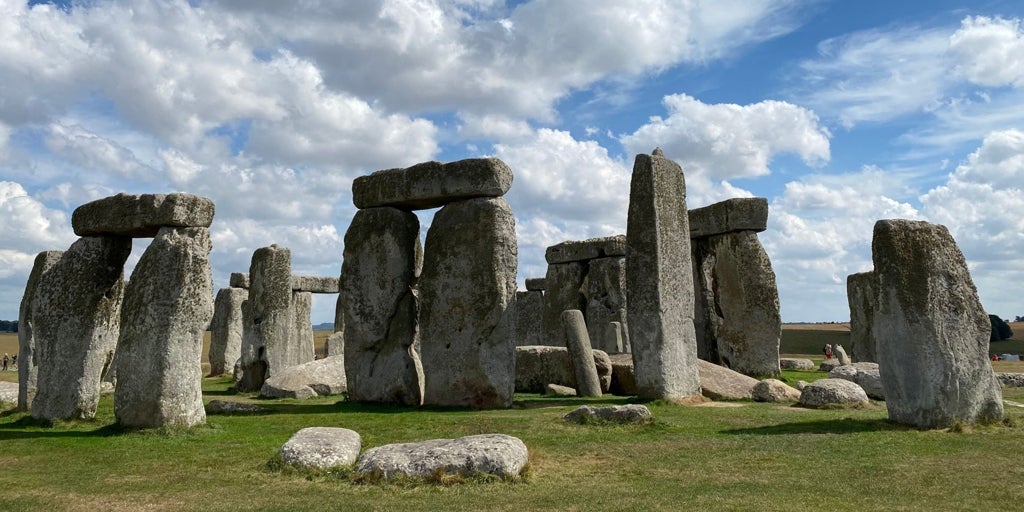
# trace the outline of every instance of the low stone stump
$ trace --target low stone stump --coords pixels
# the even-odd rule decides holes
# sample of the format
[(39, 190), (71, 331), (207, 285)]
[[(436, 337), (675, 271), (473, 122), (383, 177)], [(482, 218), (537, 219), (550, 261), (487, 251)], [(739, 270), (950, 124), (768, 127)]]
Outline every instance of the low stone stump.
[(560, 396), (573, 397), (577, 396), (577, 391), (573, 388), (556, 384), (548, 384), (545, 388), (544, 394), (552, 396)]
[(731, 400), (752, 399), (754, 386), (758, 383), (758, 380), (722, 366), (697, 359), (702, 395), (713, 400)]
[[(556, 384), (568, 387), (576, 388), (576, 379), (570, 363), (567, 347), (537, 346), (516, 347), (515, 368), (515, 392), (543, 393), (546, 384)], [(599, 350), (592, 350), (594, 362), (598, 375), (602, 392), (607, 392), (611, 385), (612, 364), (607, 353)]]
[(819, 367), (819, 371), (825, 372), (829, 372), (833, 369), (837, 367), (842, 366), (838, 359), (832, 358), (834, 359), (827, 359), (823, 360)]
[(287, 368), (266, 380), (260, 390), (260, 396), (267, 398), (286, 398), (305, 399), (314, 397), (341, 393), (346, 390), (346, 377), (343, 357), (328, 358), (318, 360)]
[(253, 404), (248, 404), (237, 402), (221, 400), (212, 400), (206, 404), (205, 409), (207, 414), (230, 415), (262, 414), (269, 412), (269, 409)]
[(826, 378), (808, 384), (801, 393), (799, 400), (800, 405), (811, 408), (846, 407), (865, 405), (869, 403), (868, 397), (863, 389), (855, 383), (841, 379)]
[(1011, 387), (1024, 387), (1024, 373), (1016, 373), (996, 372), (996, 376), (1002, 386)]
[(877, 363), (867, 362), (859, 362), (841, 366), (834, 369), (829, 373), (829, 378), (835, 378), (847, 380), (855, 383), (862, 387), (867, 395), (872, 399), (879, 400), (884, 400), (884, 389)]
[(464, 476), (491, 475), (507, 478), (518, 476), (525, 466), (528, 456), (527, 447), (520, 439), (502, 434), (485, 434), (452, 439), (440, 439), (411, 443), (391, 444), (369, 449), (358, 459), (355, 472), (362, 474), (376, 474), (388, 479), (401, 476), (423, 478), (439, 472), (445, 474), (455, 474)]
[(815, 369), (813, 361), (809, 359), (789, 358), (780, 358), (780, 365), (781, 369), (796, 370), (804, 370), (811, 371)]
[(306, 468), (327, 469), (342, 466), (351, 466), (356, 460), (361, 449), (361, 436), (356, 432), (345, 428), (327, 427), (308, 427), (298, 431), (279, 449), (278, 454), (283, 462), (289, 465)]
[(754, 386), (752, 394), (753, 400), (760, 402), (791, 402), (798, 401), (801, 395), (801, 391), (790, 386), (778, 379), (766, 379), (759, 382)]
[(596, 420), (612, 423), (625, 424), (639, 424), (651, 422), (653, 417), (650, 411), (646, 406), (637, 404), (604, 407), (582, 406), (562, 416), (564, 421), (580, 424), (592, 423)]

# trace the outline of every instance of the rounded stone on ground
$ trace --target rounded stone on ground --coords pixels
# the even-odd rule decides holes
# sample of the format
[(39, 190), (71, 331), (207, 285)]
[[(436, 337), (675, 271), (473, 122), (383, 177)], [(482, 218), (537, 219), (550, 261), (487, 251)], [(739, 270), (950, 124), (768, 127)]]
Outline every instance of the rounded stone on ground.
[(222, 415), (241, 414), (259, 414), (269, 412), (266, 408), (253, 404), (248, 404), (237, 402), (221, 400), (211, 400), (205, 407), (207, 414), (218, 414)]
[(822, 361), (819, 367), (819, 371), (825, 372), (829, 372), (833, 369), (837, 367), (842, 366), (838, 359), (826, 359)]
[(762, 402), (789, 402), (799, 400), (801, 394), (800, 390), (796, 389), (777, 379), (766, 379), (757, 383), (753, 389), (752, 396), (755, 401)]
[(802, 390), (799, 400), (799, 404), (806, 407), (817, 408), (832, 406), (852, 406), (865, 405), (869, 403), (868, 397), (863, 389), (858, 385), (852, 382), (840, 379), (826, 378), (811, 383)]
[(870, 362), (859, 362), (837, 367), (830, 372), (829, 378), (835, 378), (847, 380), (853, 382), (862, 387), (867, 395), (871, 398), (877, 400), (884, 400), (884, 388), (881, 379), (878, 364)]
[(780, 365), (781, 369), (796, 370), (814, 370), (814, 365), (813, 361), (809, 359), (791, 358), (780, 358)]
[(636, 404), (604, 407), (582, 406), (562, 416), (564, 421), (581, 424), (596, 420), (600, 420), (612, 423), (627, 424), (648, 423), (653, 417), (647, 406)]
[(548, 384), (545, 388), (544, 395), (563, 396), (577, 396), (577, 391), (573, 388), (556, 384)]
[(402, 476), (422, 478), (437, 473), (471, 476), (487, 474), (503, 477), (514, 477), (521, 473), (527, 462), (528, 454), (526, 445), (518, 438), (502, 434), (485, 434), (452, 439), (440, 439), (409, 443), (391, 444), (369, 449), (358, 460), (356, 471), (362, 474), (378, 474), (387, 479)]
[(281, 447), (278, 453), (284, 463), (290, 465), (309, 468), (326, 469), (342, 466), (349, 466), (355, 463), (361, 448), (361, 439), (358, 433), (349, 429), (333, 427), (308, 427), (298, 431)]

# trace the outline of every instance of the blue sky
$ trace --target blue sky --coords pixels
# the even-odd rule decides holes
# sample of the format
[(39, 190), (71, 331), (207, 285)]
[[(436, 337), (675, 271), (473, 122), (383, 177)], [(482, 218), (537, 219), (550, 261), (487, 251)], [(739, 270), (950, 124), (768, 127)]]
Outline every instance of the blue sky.
[[(0, 0), (0, 282), (0, 318), (14, 319), (34, 254), (71, 245), (70, 214), (77, 205), (116, 193), (190, 192), (211, 197), (217, 204), (211, 257), (216, 287), (226, 286), (229, 273), (246, 270), (253, 250), (275, 242), (292, 248), (295, 273), (338, 275), (344, 234), (352, 215), (351, 180), (368, 172), (426, 161), (497, 155), (512, 167), (516, 179), (508, 198), (518, 220), (520, 279), (545, 275), (544, 247), (563, 241), (623, 233), (633, 156), (659, 146), (685, 169), (690, 208), (737, 196), (764, 196), (770, 203), (769, 229), (760, 235), (777, 273), (784, 322), (847, 320), (845, 277), (870, 268), (871, 227), (878, 218), (915, 218), (947, 225), (967, 258), (984, 307), (1006, 318), (1024, 313), (1016, 292), (1024, 275), (1024, 28), (1021, 2), (657, 1), (366, 1), (362, 2), (118, 1), (28, 5), (24, 1)], [(333, 295), (315, 300), (314, 322), (333, 319)], [(140, 239), (129, 263), (134, 264), (146, 244)]]

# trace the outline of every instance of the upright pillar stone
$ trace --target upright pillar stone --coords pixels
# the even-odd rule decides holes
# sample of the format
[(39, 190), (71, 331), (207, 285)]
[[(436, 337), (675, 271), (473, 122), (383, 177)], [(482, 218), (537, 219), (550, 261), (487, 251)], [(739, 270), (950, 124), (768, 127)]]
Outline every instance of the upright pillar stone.
[(569, 358), (576, 378), (576, 391), (578, 396), (591, 397), (598, 397), (602, 395), (600, 382), (594, 360), (593, 353), (582, 312), (578, 310), (567, 310), (561, 316), (566, 339)]
[(646, 399), (681, 400), (700, 395), (700, 382), (697, 364), (696, 342), (693, 321), (694, 301), (689, 232), (683, 172), (679, 165), (663, 157), (659, 149), (652, 155), (637, 155), (632, 173), (626, 235), (628, 245), (626, 274), (628, 319), (638, 397)]
[(304, 362), (312, 361), (315, 355), (314, 334), (311, 318), (312, 300), (312, 293), (304, 291), (292, 291), (291, 305), (293, 317), (291, 339), (288, 346), (295, 348), (300, 355), (304, 351), (306, 355)]
[(358, 210), (346, 233), (338, 306), (343, 313), (340, 318), (344, 335), (344, 352), (348, 397), (354, 401), (395, 403), (418, 406), (422, 403), (424, 377), (419, 355), (419, 301), (415, 289), (421, 268), (418, 220), (414, 214), (391, 207), (378, 207)]
[(565, 346), (564, 333), (561, 322), (561, 312), (572, 309), (585, 310), (586, 300), (583, 293), (583, 287), (586, 275), (586, 262), (573, 261), (562, 263), (549, 263), (546, 275), (546, 289), (544, 293), (542, 324), (543, 338), (539, 344), (550, 346)]
[(511, 407), (514, 390), (515, 370), (515, 347), (513, 339), (514, 317), (509, 308), (514, 305), (516, 287), (517, 249), (514, 217), (508, 203), (502, 198), (480, 198), (449, 203), (436, 213), (426, 238), (423, 273), (420, 282), (422, 304), (421, 315), (422, 359), (425, 381), (424, 404), (481, 408)]
[(211, 245), (208, 229), (203, 227), (162, 227), (137, 264), (125, 292), (124, 306), (121, 312), (121, 329), (117, 350), (119, 372), (114, 401), (117, 424), (135, 428), (154, 428), (168, 426), (192, 426), (206, 422), (202, 396), (202, 376), (201, 361), (204, 332), (213, 315), (213, 287), (209, 257)]
[(875, 307), (876, 288), (874, 272), (863, 272), (849, 275), (847, 279), (847, 292), (850, 311), (850, 332), (851, 358), (857, 362), (878, 362), (876, 341), (872, 333), (873, 315)]
[(123, 266), (131, 251), (131, 238), (117, 236), (80, 237), (39, 281), (32, 309), (32, 334), (36, 344), (35, 359), (38, 363), (37, 390), (30, 407), (33, 418), (49, 421), (68, 419), (88, 419), (94, 416), (99, 397), (100, 377), (108, 351), (114, 350), (119, 334), (120, 310), (124, 293)]
[(609, 330), (608, 325), (612, 322), (618, 322), (620, 311), (626, 308), (626, 285), (625, 281), (626, 263), (625, 257), (616, 256), (589, 260), (586, 282), (586, 297), (587, 301), (585, 313), (587, 329), (594, 348), (610, 353), (619, 353), (622, 349), (618, 331)]
[(248, 298), (248, 290), (244, 288), (227, 287), (219, 290), (214, 303), (214, 313), (210, 328), (211, 336), (209, 359), (211, 367), (210, 374), (216, 376), (229, 372), (233, 365), (240, 358), (243, 335), (242, 303)]
[(881, 220), (875, 223), (872, 246), (878, 299), (873, 320), (873, 332), (877, 342), (879, 364), (889, 417), (893, 421), (921, 428), (945, 428), (956, 422), (970, 423), (999, 421), (1003, 415), (1001, 388), (988, 359), (990, 322), (980, 302), (965, 260), (952, 237), (944, 226), (919, 221), (899, 220)]
[(63, 255), (63, 251), (47, 251), (39, 253), (36, 257), (26, 285), (23, 297), (19, 309), (18, 338), (19, 342), (18, 363), (19, 392), (18, 403), (18, 411), (28, 411), (36, 393), (38, 366), (35, 351), (36, 342), (33, 333), (33, 308), (35, 300), (35, 294), (39, 283), (43, 276), (53, 268)]
[(287, 367), (308, 362), (309, 354), (301, 347), (291, 347), (293, 315), (291, 304), (291, 257), (289, 249), (273, 245), (255, 250), (252, 257), (249, 275), (250, 279), (249, 306), (251, 318), (244, 326), (243, 343), (241, 357), (241, 377), (237, 384), (238, 390), (247, 392), (258, 391), (266, 379)]
[(544, 306), (544, 295), (542, 291), (516, 291), (515, 311), (516, 315), (515, 342), (517, 346), (542, 345), (544, 338), (542, 330), (542, 322)]

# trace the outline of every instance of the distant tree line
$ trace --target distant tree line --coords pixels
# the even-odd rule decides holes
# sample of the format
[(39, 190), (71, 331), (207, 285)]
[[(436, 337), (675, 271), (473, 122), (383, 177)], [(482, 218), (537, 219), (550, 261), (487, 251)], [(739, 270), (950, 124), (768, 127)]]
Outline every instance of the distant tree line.
[(1009, 325), (997, 315), (989, 315), (991, 326), (990, 342), (1002, 341), (1008, 339), (1014, 335)]
[(18, 332), (18, 321), (0, 320), (0, 332)]

